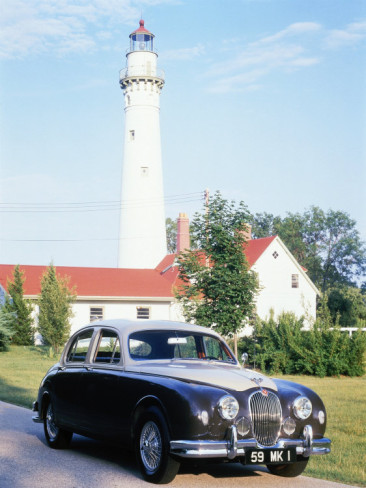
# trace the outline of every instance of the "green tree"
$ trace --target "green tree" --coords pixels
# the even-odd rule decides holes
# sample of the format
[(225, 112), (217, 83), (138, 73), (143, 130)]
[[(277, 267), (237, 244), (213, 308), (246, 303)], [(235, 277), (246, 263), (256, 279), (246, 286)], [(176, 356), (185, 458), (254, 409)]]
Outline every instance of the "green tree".
[(328, 291), (328, 305), (333, 320), (334, 322), (338, 316), (339, 318), (339, 324), (344, 327), (366, 326), (366, 296), (362, 294), (360, 289), (353, 287), (336, 287), (338, 288), (333, 288)]
[(257, 276), (250, 269), (244, 253), (246, 224), (249, 218), (249, 213), (243, 201), (236, 207), (234, 202), (229, 203), (217, 192), (201, 214), (196, 213), (191, 225), (193, 236), (200, 250), (188, 250), (178, 255), (179, 269), (179, 277), (182, 284), (177, 287), (176, 296), (182, 305), (185, 318), (204, 326), (216, 328), (219, 332), (227, 336), (234, 336), (251, 317), (255, 308), (254, 299), (258, 289)]
[(59, 352), (60, 347), (64, 345), (69, 336), (71, 327), (70, 320), (72, 316), (72, 304), (75, 299), (74, 290), (69, 289), (69, 278), (57, 275), (55, 267), (51, 264), (43, 275), (41, 282), (41, 292), (39, 296), (39, 307), (38, 330), (42, 336), (43, 343), (52, 346), (56, 354)]
[(255, 215), (252, 220), (252, 229), (254, 237), (264, 237), (264, 234), (271, 235), (278, 234), (300, 264), (307, 268), (310, 277), (319, 288), (324, 292), (329, 288), (340, 285), (355, 286), (357, 279), (365, 273), (366, 267), (366, 248), (356, 227), (356, 223), (346, 212), (330, 210), (325, 212), (317, 206), (313, 206), (303, 213), (287, 213), (286, 217), (282, 218), (265, 213)]
[(168, 253), (172, 254), (176, 252), (177, 236), (177, 221), (167, 217), (166, 222), (166, 229), (167, 243), (167, 247)]
[(13, 324), (12, 326), (14, 333), (12, 337), (12, 343), (18, 345), (32, 345), (34, 342), (34, 332), (32, 316), (32, 303), (28, 300), (24, 299), (24, 284), (25, 280), (23, 271), (21, 271), (19, 265), (14, 267), (13, 276), (13, 280), (7, 282), (7, 287), (9, 296), (6, 297), (5, 307), (5, 311), (11, 314)]
[(6, 311), (5, 307), (0, 307), (0, 352), (7, 350), (11, 341), (12, 336), (14, 332), (13, 326), (14, 324), (14, 314), (10, 312)]

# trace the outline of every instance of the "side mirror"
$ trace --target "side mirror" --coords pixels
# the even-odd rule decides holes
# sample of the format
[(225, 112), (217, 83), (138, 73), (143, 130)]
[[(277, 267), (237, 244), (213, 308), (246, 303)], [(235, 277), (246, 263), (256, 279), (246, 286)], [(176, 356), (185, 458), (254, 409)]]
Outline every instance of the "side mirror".
[(248, 360), (248, 353), (243, 353), (241, 357), (241, 359), (244, 367), (245, 364)]

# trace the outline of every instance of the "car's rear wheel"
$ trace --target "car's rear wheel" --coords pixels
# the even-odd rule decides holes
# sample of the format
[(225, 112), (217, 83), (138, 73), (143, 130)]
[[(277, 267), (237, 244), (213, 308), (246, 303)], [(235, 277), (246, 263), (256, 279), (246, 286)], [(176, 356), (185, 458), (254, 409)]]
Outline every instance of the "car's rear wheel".
[(273, 474), (278, 476), (287, 477), (295, 477), (301, 475), (307, 466), (309, 458), (301, 457), (303, 456), (298, 456), (297, 462), (292, 464), (287, 464), (267, 465), (268, 470)]
[(70, 444), (73, 433), (65, 430), (58, 427), (55, 421), (53, 406), (51, 401), (49, 400), (45, 406), (44, 425), (44, 431), (47, 443), (50, 447), (56, 449), (60, 449), (67, 448)]
[(170, 438), (166, 422), (160, 410), (155, 407), (149, 407), (142, 415), (138, 421), (135, 442), (135, 447), (137, 459), (142, 473), (145, 480), (157, 484), (163, 484), (171, 482), (175, 477), (179, 469), (180, 463), (169, 455), (170, 443)]

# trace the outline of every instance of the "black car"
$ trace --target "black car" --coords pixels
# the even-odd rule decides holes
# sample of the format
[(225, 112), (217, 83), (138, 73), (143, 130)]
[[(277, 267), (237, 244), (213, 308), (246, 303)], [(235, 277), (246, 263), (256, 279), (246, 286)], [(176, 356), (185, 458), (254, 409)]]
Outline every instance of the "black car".
[(35, 422), (43, 422), (45, 435), (48, 445), (53, 448), (65, 448), (70, 443), (73, 433), (121, 444), (135, 451), (144, 479), (156, 483), (167, 483), (174, 479), (181, 463), (186, 459), (214, 459), (218, 462), (226, 461), (266, 465), (270, 472), (282, 476), (297, 476), (303, 472), (311, 455), (330, 453), (330, 440), (324, 437), (326, 422), (326, 412), (323, 402), (313, 391), (301, 385), (283, 380), (271, 379), (257, 372), (242, 368), (226, 343), (214, 331), (200, 326), (168, 321), (148, 321), (110, 320), (95, 322), (81, 329), (70, 338), (58, 363), (48, 371), (40, 386), (38, 398), (33, 407)]

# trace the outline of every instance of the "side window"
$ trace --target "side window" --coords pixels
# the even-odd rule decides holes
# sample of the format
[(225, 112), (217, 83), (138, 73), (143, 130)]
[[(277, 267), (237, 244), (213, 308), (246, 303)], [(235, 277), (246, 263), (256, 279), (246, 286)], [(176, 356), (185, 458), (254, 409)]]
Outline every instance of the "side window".
[(94, 330), (95, 329), (88, 329), (87, 331), (83, 332), (76, 337), (73, 342), (69, 350), (67, 357), (67, 362), (85, 362), (88, 350)]
[(99, 342), (96, 353), (94, 358), (94, 362), (99, 363), (105, 363), (112, 364), (119, 363), (121, 356), (120, 342), (117, 333), (113, 331), (109, 330), (102, 330), (100, 335)]

